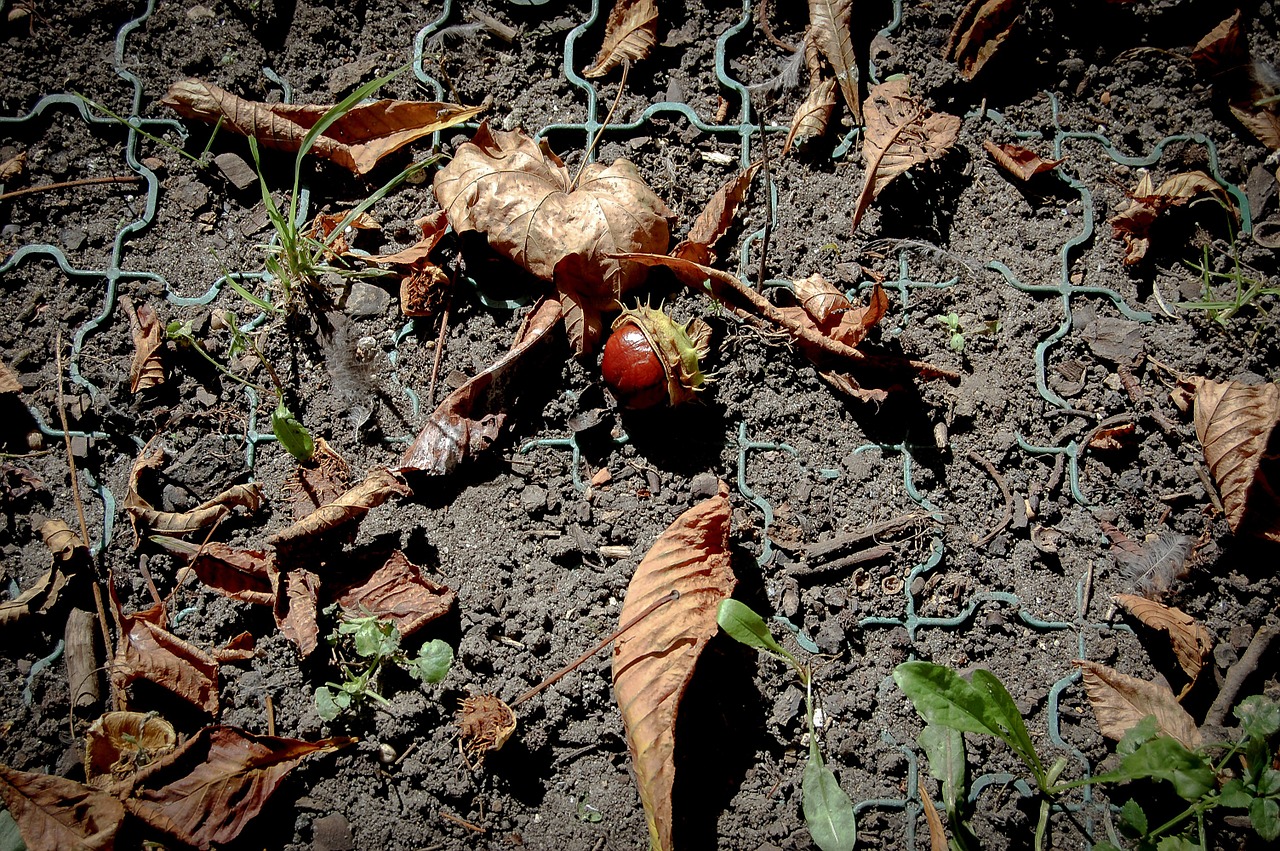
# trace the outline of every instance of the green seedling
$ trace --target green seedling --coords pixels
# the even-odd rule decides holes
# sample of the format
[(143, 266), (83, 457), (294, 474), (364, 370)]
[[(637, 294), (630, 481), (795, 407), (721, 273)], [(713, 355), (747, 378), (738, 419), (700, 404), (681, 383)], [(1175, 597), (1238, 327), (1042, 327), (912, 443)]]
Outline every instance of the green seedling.
[(318, 714), (324, 721), (332, 721), (342, 713), (369, 702), (385, 705), (390, 702), (378, 692), (380, 676), (388, 665), (399, 667), (424, 684), (442, 682), (452, 664), (454, 651), (444, 641), (437, 639), (424, 643), (416, 656), (410, 656), (400, 647), (401, 635), (393, 622), (369, 616), (344, 616), (335, 629), (325, 638), (334, 649), (334, 655), (344, 676), (342, 682), (327, 682), (315, 690), (315, 700)]
[(814, 720), (815, 712), (812, 669), (810, 665), (801, 662), (777, 642), (761, 616), (740, 601), (727, 599), (721, 602), (717, 612), (717, 621), (721, 629), (738, 642), (770, 654), (790, 666), (805, 690), (806, 720), (809, 737), (809, 757), (802, 774), (802, 810), (813, 841), (823, 851), (852, 851), (856, 844), (856, 820), (852, 802), (822, 758)]
[(210, 163), (209, 155), (224, 118), (219, 117), (200, 156), (194, 156), (181, 147), (172, 143), (141, 128), (104, 106), (88, 98), (82, 94), (76, 93), (77, 97), (89, 107), (98, 111), (149, 140), (173, 151), (177, 154), (189, 160), (199, 168), (203, 169), (208, 167)]
[(999, 320), (986, 320), (975, 326), (963, 327), (960, 317), (957, 313), (954, 312), (933, 317), (949, 331), (949, 345), (952, 350), (958, 353), (964, 350), (966, 343), (966, 334), (970, 336), (992, 336), (999, 332), (1000, 324)]
[[(1178, 307), (1191, 310), (1202, 310), (1212, 320), (1225, 327), (1233, 317), (1246, 307), (1254, 304), (1260, 297), (1280, 295), (1280, 287), (1269, 287), (1261, 280), (1251, 277), (1246, 273), (1240, 260), (1233, 231), (1230, 254), (1232, 269), (1227, 272), (1217, 272), (1213, 266), (1210, 246), (1204, 245), (1200, 262), (1188, 262), (1188, 266), (1198, 273), (1203, 285), (1203, 297), (1198, 301), (1177, 303)], [(1218, 296), (1218, 289), (1224, 282), (1228, 284), (1227, 298)]]

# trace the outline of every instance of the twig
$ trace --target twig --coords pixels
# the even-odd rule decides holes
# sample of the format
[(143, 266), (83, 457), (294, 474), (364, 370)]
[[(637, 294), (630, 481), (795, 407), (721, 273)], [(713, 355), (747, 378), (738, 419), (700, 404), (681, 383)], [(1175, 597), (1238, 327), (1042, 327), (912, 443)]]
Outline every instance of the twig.
[(774, 33), (768, 18), (768, 4), (769, 0), (760, 0), (757, 10), (757, 14), (760, 24), (762, 30), (768, 40), (777, 46), (791, 53), (796, 52), (797, 48), (779, 39)]
[(806, 557), (812, 560), (820, 561), (850, 548), (863, 541), (873, 539), (882, 535), (922, 523), (933, 522), (929, 515), (917, 512), (901, 515), (828, 540), (818, 542), (806, 550)]
[(141, 176), (121, 175), (90, 178), (85, 178), (24, 188), (0, 194), (0, 202), (23, 196), (54, 190), (89, 185), (128, 183), (135, 183), (141, 181)]
[(450, 309), (447, 305), (442, 314), (433, 366), (429, 386), (426, 409), (434, 409), (435, 394), (443, 352), (450, 313)]
[(757, 289), (763, 291), (766, 278), (767, 261), (773, 217), (775, 213), (774, 206), (769, 156), (763, 105), (756, 109), (761, 148), (766, 202), (766, 216), (762, 232), (761, 249), (757, 278)]
[(891, 544), (878, 544), (830, 561), (813, 565), (801, 565), (791, 570), (791, 574), (795, 576), (808, 576), (813, 574), (834, 572), (884, 558), (894, 553), (895, 549)]
[(1280, 632), (1280, 624), (1268, 623), (1259, 628), (1244, 654), (1230, 669), (1219, 693), (1205, 716), (1204, 726), (1222, 726), (1228, 711), (1233, 705), (1246, 680), (1254, 673), (1276, 637)]
[(447, 820), (474, 832), (484, 834), (486, 829), (459, 817), (443, 811), (439, 813), (440, 818)]
[(576, 188), (584, 170), (589, 161), (605, 130), (609, 125), (624, 92), (630, 66), (630, 59), (623, 57), (622, 72), (617, 95), (604, 121), (599, 127), (595, 136), (591, 141), (585, 152), (577, 173), (574, 178), (571, 187)]
[(971, 462), (982, 467), (996, 483), (1004, 499), (1004, 513), (1000, 520), (984, 535), (974, 541), (975, 546), (981, 547), (990, 541), (998, 534), (1011, 522), (1013, 515), (1013, 497), (1006, 482), (992, 463), (976, 451), (969, 451), (966, 456)]
[(273, 701), (270, 694), (265, 694), (264, 699), (267, 727), (267, 735), (275, 737), (275, 717)]
[(149, 557), (146, 553), (139, 554), (139, 568), (148, 589), (155, 603), (161, 607), (162, 611), (164, 610), (164, 600), (160, 595), (154, 582), (148, 565)]

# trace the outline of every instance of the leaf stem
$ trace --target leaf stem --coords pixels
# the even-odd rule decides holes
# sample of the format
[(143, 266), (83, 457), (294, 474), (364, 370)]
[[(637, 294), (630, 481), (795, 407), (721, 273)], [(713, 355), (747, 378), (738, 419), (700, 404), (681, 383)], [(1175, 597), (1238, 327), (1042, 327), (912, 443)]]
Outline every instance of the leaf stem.
[(618, 106), (625, 87), (630, 66), (630, 58), (623, 57), (622, 73), (617, 94), (604, 122), (599, 127), (595, 136), (591, 141), (584, 153), (583, 159), (570, 187), (571, 191), (577, 188), (578, 184), (586, 165), (590, 162), (593, 151), (599, 143), (605, 130), (609, 126), (615, 111)]

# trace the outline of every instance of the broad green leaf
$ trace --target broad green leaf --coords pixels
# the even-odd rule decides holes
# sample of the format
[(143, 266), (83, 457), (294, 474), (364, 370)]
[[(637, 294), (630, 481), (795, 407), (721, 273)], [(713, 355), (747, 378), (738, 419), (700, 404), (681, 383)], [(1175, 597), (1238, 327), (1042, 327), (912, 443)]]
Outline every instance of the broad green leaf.
[(1136, 801), (1131, 799), (1125, 802), (1120, 811), (1119, 818), (1122, 826), (1138, 836), (1145, 836), (1149, 828), (1148, 819), (1143, 809)]
[(1241, 779), (1233, 779), (1224, 784), (1220, 792), (1218, 803), (1222, 806), (1233, 809), (1248, 809), (1254, 799), (1254, 795), (1249, 791)]
[(331, 721), (338, 717), (342, 710), (335, 701), (333, 693), (326, 686), (319, 686), (315, 692), (315, 701), (319, 717), (325, 721)]
[(997, 677), (985, 669), (978, 669), (973, 672), (972, 679), (973, 686), (986, 697), (990, 710), (989, 718), (1004, 730), (1005, 735), (1001, 736), (1018, 754), (1039, 779), (1045, 773), (1021, 714), (1011, 696)]
[(370, 618), (360, 621), (353, 637), (354, 648), (357, 654), (364, 658), (376, 658), (385, 657), (395, 652), (399, 645), (399, 634), (394, 625)]
[(1249, 737), (1266, 739), (1280, 731), (1280, 704), (1262, 695), (1254, 695), (1244, 699), (1234, 710), (1234, 714), (1240, 721), (1243, 732)]
[(1197, 843), (1180, 836), (1170, 836), (1162, 839), (1156, 847), (1158, 851), (1203, 851), (1202, 847)]
[(409, 671), (411, 675), (425, 683), (437, 683), (442, 681), (447, 674), (453, 661), (453, 650), (446, 642), (440, 639), (434, 639), (423, 644), (418, 655), (410, 666)]
[(306, 428), (281, 401), (272, 414), (272, 426), (273, 432), (282, 447), (300, 462), (310, 460), (315, 451), (313, 438)]
[(815, 844), (822, 851), (852, 851), (856, 843), (856, 822), (852, 801), (839, 785), (833, 773), (824, 764), (815, 739), (811, 739), (810, 757), (804, 769), (802, 780), (802, 808), (806, 823)]
[(1274, 798), (1255, 798), (1249, 807), (1249, 816), (1254, 829), (1261, 838), (1269, 842), (1280, 836), (1280, 804)]
[(1159, 733), (1158, 721), (1154, 715), (1148, 715), (1126, 732), (1117, 745), (1117, 754), (1123, 757), (1133, 753), (1141, 745), (1155, 737)]
[(7, 809), (0, 809), (0, 851), (26, 851), (26, 845), (14, 819)]
[(1137, 779), (1151, 778), (1170, 782), (1179, 796), (1188, 801), (1194, 801), (1202, 797), (1215, 787), (1215, 773), (1212, 767), (1199, 755), (1186, 749), (1182, 744), (1169, 737), (1160, 736), (1142, 745), (1132, 754), (1122, 759), (1118, 769), (1092, 778), (1092, 782), (1125, 782)]
[(917, 742), (926, 755), (929, 773), (940, 782), (943, 801), (949, 817), (954, 818), (958, 802), (964, 797), (966, 768), (966, 756), (962, 732), (953, 729), (934, 725), (927, 725), (918, 736)]
[(1257, 785), (1257, 794), (1261, 797), (1273, 797), (1280, 793), (1280, 772), (1274, 769), (1269, 767), (1269, 762), (1263, 762), (1263, 769), (1260, 774)]
[(743, 644), (754, 648), (771, 652), (787, 660), (793, 660), (792, 656), (776, 641), (762, 617), (749, 607), (734, 599), (730, 598), (721, 601), (717, 611), (717, 623), (730, 637)]

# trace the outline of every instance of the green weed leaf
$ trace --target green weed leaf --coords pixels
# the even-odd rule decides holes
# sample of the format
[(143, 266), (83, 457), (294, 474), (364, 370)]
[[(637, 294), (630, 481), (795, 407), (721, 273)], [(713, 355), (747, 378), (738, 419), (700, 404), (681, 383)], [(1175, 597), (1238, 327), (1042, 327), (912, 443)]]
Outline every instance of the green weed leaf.
[(442, 681), (448, 673), (453, 661), (453, 650), (447, 643), (440, 639), (434, 639), (423, 644), (417, 656), (409, 667), (409, 673), (416, 678), (425, 683), (437, 683)]
[(1280, 730), (1280, 704), (1262, 695), (1254, 695), (1244, 699), (1234, 710), (1234, 714), (1240, 721), (1243, 732), (1251, 738), (1267, 739)]
[(839, 785), (833, 773), (824, 764), (817, 746), (816, 738), (811, 738), (810, 757), (804, 769), (802, 779), (802, 808), (805, 820), (815, 845), (823, 851), (852, 851), (856, 843), (856, 818), (851, 800)]
[(315, 692), (315, 701), (319, 717), (326, 722), (331, 721), (338, 717), (342, 710), (335, 701), (334, 694), (330, 689), (324, 686), (318, 686)]
[(1248, 809), (1255, 797), (1247, 788), (1241, 779), (1233, 779), (1224, 784), (1219, 794), (1219, 804), (1225, 807), (1233, 809)]
[(1132, 835), (1145, 836), (1149, 829), (1148, 819), (1142, 807), (1134, 800), (1128, 800), (1121, 808), (1119, 816), (1122, 827), (1128, 830)]
[(1249, 806), (1249, 814), (1251, 823), (1260, 837), (1268, 842), (1280, 837), (1280, 804), (1274, 798), (1255, 798)]
[(929, 773), (941, 784), (942, 797), (949, 817), (954, 818), (959, 801), (963, 799), (965, 787), (966, 756), (962, 732), (950, 728), (934, 725), (927, 725), (918, 736), (917, 742), (926, 755)]
[(745, 645), (770, 652), (786, 660), (794, 662), (794, 657), (777, 642), (762, 617), (749, 607), (738, 601), (731, 598), (722, 601), (717, 611), (717, 623), (732, 638)]
[(363, 658), (375, 659), (389, 656), (398, 649), (400, 636), (393, 624), (379, 621), (373, 617), (357, 621), (353, 637), (353, 642), (356, 653)]
[(1212, 767), (1198, 754), (1190, 751), (1171, 737), (1161, 736), (1143, 744), (1133, 753), (1123, 758), (1117, 770), (1093, 777), (1093, 782), (1118, 783), (1147, 778), (1170, 781), (1179, 796), (1188, 801), (1196, 801), (1214, 788), (1216, 775)]
[(282, 447), (299, 461), (307, 461), (311, 459), (315, 450), (313, 438), (307, 429), (281, 401), (273, 412), (271, 421), (273, 432)]
[(990, 719), (1004, 731), (1003, 738), (1032, 770), (1038, 778), (1044, 776), (1044, 770), (1030, 737), (1020, 712), (1010, 695), (998, 678), (985, 669), (976, 669), (971, 678), (974, 688), (983, 693), (990, 707)]
[(1197, 843), (1180, 836), (1170, 836), (1162, 839), (1156, 847), (1158, 851), (1203, 851), (1202, 847)]
[(1148, 715), (1126, 732), (1117, 745), (1117, 753), (1122, 757), (1133, 753), (1144, 743), (1154, 738), (1159, 732), (1158, 723), (1154, 715)]

